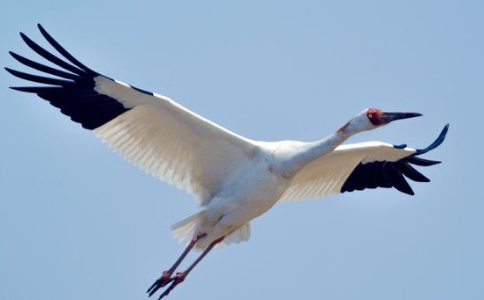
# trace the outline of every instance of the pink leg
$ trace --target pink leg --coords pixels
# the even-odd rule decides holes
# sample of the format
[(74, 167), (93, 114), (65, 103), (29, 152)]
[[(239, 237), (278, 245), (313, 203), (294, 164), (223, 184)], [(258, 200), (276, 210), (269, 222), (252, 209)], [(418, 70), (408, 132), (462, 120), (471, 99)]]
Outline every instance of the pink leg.
[(204, 236), (206, 235), (204, 234), (199, 236), (191, 241), (190, 242), (184, 251), (171, 268), (163, 272), (161, 277), (155, 281), (152, 285), (147, 291), (147, 292), (150, 298), (157, 290), (166, 285), (176, 279), (172, 275), (176, 269), (188, 254), (193, 247), (194, 247), (198, 240)]
[(222, 241), (223, 241), (224, 237), (222, 237), (212, 242), (203, 252), (185, 271), (176, 273), (175, 277), (171, 280), (170, 279), (170, 283), (172, 280), (174, 282), (162, 293), (158, 299), (161, 299), (166, 296), (179, 284), (184, 281), (186, 277), (199, 262), (212, 250), (214, 246)]

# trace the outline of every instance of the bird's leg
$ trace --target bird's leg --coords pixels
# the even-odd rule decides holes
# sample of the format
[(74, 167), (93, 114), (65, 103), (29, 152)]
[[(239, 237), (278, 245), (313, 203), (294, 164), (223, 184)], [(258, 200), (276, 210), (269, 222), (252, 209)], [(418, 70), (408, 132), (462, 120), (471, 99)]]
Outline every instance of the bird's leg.
[(171, 285), (162, 293), (158, 299), (161, 299), (169, 294), (176, 286), (184, 281), (186, 277), (197, 264), (212, 250), (214, 246), (222, 241), (223, 241), (224, 237), (222, 237), (212, 242), (203, 252), (185, 271), (181, 272), (177, 272), (175, 276), (171, 281), (173, 281)]
[(163, 271), (162, 276), (153, 283), (151, 287), (147, 290), (149, 297), (153, 295), (157, 290), (166, 285), (176, 279), (172, 275), (180, 264), (199, 240), (201, 238), (205, 236), (207, 234), (201, 234), (203, 235), (198, 235), (196, 238), (192, 239), (186, 248), (170, 269)]

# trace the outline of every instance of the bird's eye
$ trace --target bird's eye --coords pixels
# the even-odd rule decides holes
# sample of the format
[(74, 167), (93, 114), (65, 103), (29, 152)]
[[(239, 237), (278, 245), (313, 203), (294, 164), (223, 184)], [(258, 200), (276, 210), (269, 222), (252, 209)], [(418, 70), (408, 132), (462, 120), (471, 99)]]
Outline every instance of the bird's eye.
[(368, 113), (368, 117), (371, 118), (374, 116), (370, 113), (369, 115)]

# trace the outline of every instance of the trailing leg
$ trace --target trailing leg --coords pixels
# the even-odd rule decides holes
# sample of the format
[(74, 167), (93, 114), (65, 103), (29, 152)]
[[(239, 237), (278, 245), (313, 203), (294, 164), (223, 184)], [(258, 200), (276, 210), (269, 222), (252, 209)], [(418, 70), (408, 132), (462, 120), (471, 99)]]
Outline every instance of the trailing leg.
[(172, 282), (172, 284), (160, 295), (159, 299), (161, 299), (166, 296), (179, 284), (184, 281), (186, 277), (199, 262), (212, 250), (215, 245), (223, 241), (224, 237), (222, 237), (212, 242), (203, 252), (185, 271), (176, 273), (175, 277), (174, 277), (168, 282)]
[(196, 239), (192, 239), (184, 251), (170, 269), (166, 270), (163, 272), (161, 277), (155, 281), (147, 291), (149, 297), (153, 295), (156, 291), (162, 287), (163, 287), (172, 281), (175, 280), (175, 277), (171, 277), (180, 264), (188, 254), (198, 241), (201, 238), (206, 235), (202, 234), (204, 235), (197, 236), (197, 238)]

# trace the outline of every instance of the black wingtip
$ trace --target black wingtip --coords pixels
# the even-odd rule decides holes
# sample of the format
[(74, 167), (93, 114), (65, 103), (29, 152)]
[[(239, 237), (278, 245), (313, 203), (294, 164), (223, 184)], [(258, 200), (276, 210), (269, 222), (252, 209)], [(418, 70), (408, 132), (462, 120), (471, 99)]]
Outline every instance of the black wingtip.
[[(35, 42), (34, 42), (26, 35), (22, 32), (19, 33), (23, 41), (31, 48), (36, 46)], [(35, 46), (32, 46), (33, 45)]]
[(30, 89), (34, 89), (38, 87), (14, 87), (12, 86), (10, 87), (9, 88), (16, 91), (25, 92), (35, 93), (35, 92), (30, 90)]
[(423, 149), (417, 149), (417, 151), (412, 155), (420, 155), (428, 152), (436, 148), (442, 144), (445, 139), (448, 132), (449, 126), (449, 124), (446, 124), (435, 141), (430, 145), (427, 147)]
[(23, 32), (19, 32), (20, 35), (23, 40), (25, 41), (25, 39), (26, 39), (30, 40), (27, 35), (26, 36)]
[(16, 53), (12, 51), (9, 51), (9, 53), (15, 60), (19, 61), (23, 58), (21, 56)]
[(44, 27), (39, 23), (37, 23), (37, 27), (41, 32), (42, 34), (46, 33), (46, 31)]
[(439, 136), (440, 137), (442, 137), (442, 139), (445, 139), (446, 136), (450, 125), (450, 123), (447, 123), (442, 130)]
[(16, 53), (12, 51), (8, 51), (8, 52), (10, 55), (11, 56), (16, 60), (20, 62), (21, 62), (22, 58), (21, 56)]
[(441, 163), (441, 161), (437, 161), (425, 159), (422, 158), (417, 156), (411, 156), (406, 158), (405, 157), (405, 161), (410, 163), (414, 165), (421, 166), (425, 166), (423, 167), (439, 164)]
[(48, 41), (51, 46), (55, 49), (65, 58), (83, 71), (93, 74), (97, 73), (93, 71), (89, 68), (83, 64), (72, 55), (53, 38), (39, 23), (38, 27), (40, 31), (44, 38)]
[(39, 30), (40, 30), (43, 35), (48, 34), (47, 32), (44, 28), (39, 22), (37, 25), (37, 26)]

